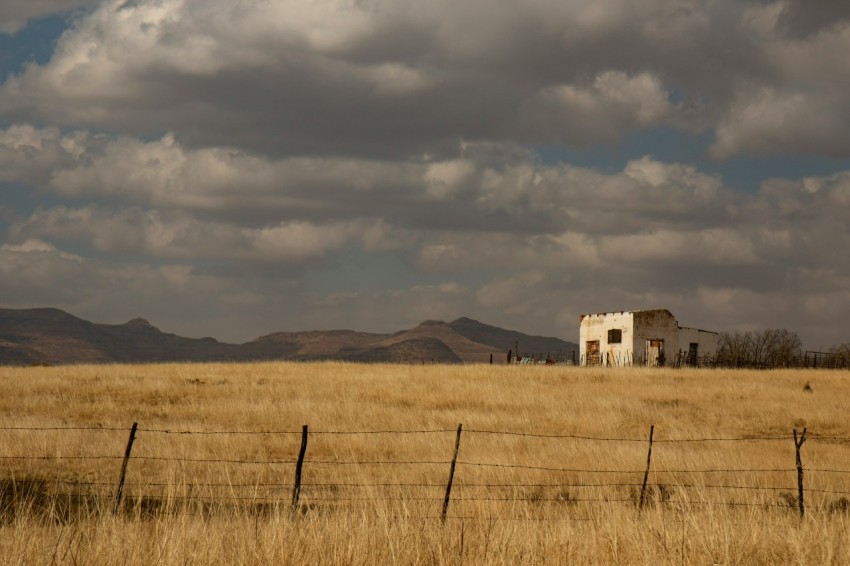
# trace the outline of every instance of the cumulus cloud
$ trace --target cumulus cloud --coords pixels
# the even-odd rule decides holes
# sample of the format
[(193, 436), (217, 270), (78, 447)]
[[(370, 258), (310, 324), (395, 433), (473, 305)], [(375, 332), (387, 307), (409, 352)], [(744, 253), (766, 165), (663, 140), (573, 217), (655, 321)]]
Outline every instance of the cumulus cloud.
[[(392, 162), (325, 157), (296, 157), (272, 160), (227, 147), (199, 149), (188, 148), (175, 141), (171, 134), (149, 141), (126, 137), (75, 131), (64, 135), (56, 128), (40, 129), (26, 124), (0, 131), (0, 180), (30, 183), (39, 189), (70, 199), (104, 199), (109, 201), (165, 207), (213, 213), (254, 214), (274, 215), (301, 214), (323, 208), (328, 192), (342, 197), (354, 205), (366, 193), (385, 196), (388, 192), (403, 193), (409, 187), (422, 185), (427, 166), (421, 163), (399, 164)], [(431, 179), (439, 166), (431, 164)]]
[[(17, 120), (149, 135), (168, 130), (192, 145), (240, 147), (265, 154), (411, 155), (444, 151), (461, 139), (514, 139), (522, 142), (582, 145), (618, 140), (628, 132), (667, 124), (693, 131), (718, 129), (714, 157), (794, 151), (848, 155), (843, 126), (850, 108), (846, 101), (848, 36), (846, 8), (839, 2), (656, 0), (635, 4), (627, 0), (516, 3), (379, 1), (364, 3), (346, 1), (234, 3), (230, 0), (105, 0), (63, 35), (51, 60), (44, 65), (31, 65), (0, 88), (0, 110)], [(7, 14), (29, 14), (18, 6)]]
[[(130, 3), (107, 0), (62, 36), (51, 60), (43, 66), (31, 65), (20, 75), (9, 79), (0, 91), (0, 109), (20, 120), (147, 134), (170, 130), (194, 144), (239, 146), (267, 153), (415, 154), (467, 139), (513, 138), (531, 142), (555, 140), (578, 144), (617, 139), (627, 131), (683, 120), (692, 104), (675, 107), (669, 102), (670, 90), (676, 87), (694, 101), (720, 95), (691, 71), (710, 50), (712, 14), (705, 15), (693, 2), (646, 2), (640, 10), (625, 0), (559, 3), (542, 0), (522, 4), (431, 2), (302, 2), (234, 3), (228, 0), (150, 0)], [(691, 63), (683, 66), (662, 54), (678, 42)], [(741, 12), (730, 5), (721, 15), (732, 18)]]
[(9, 233), (13, 239), (46, 238), (64, 242), (77, 242), (89, 245), (96, 251), (114, 254), (132, 254), (161, 259), (200, 260), (210, 259), (244, 263), (292, 265), (320, 258), (356, 244), (361, 248), (369, 250), (393, 248), (399, 240), (388, 226), (356, 220), (328, 225), (318, 225), (303, 221), (284, 222), (259, 228), (249, 228), (218, 222), (207, 222), (185, 215), (136, 208), (114, 209), (93, 206), (73, 208), (61, 206), (37, 211), (28, 219), (12, 226)]
[(525, 101), (518, 117), (520, 124), (517, 130), (528, 129), (530, 139), (537, 137), (536, 132), (546, 132), (546, 140), (565, 140), (579, 145), (608, 140), (617, 139), (623, 131), (633, 130), (665, 123), (675, 109), (668, 99), (668, 93), (660, 79), (648, 73), (631, 76), (619, 71), (606, 71), (599, 74), (587, 85), (570, 84), (547, 86)]
[(739, 154), (789, 154), (798, 153), (844, 157), (850, 154), (850, 145), (847, 140), (847, 129), (850, 122), (850, 105), (845, 94), (850, 84), (850, 64), (844, 54), (850, 50), (850, 23), (846, 20), (847, 10), (843, 3), (829, 3), (830, 7), (810, 21), (819, 21), (823, 17), (831, 19), (828, 25), (800, 24), (805, 28), (810, 25), (815, 28), (801, 37), (783, 32), (792, 18), (789, 14), (814, 14), (818, 6), (825, 9), (825, 3), (819, 2), (803, 5), (798, 2), (782, 2), (773, 5), (784, 9), (776, 14), (778, 21), (762, 34), (763, 62), (761, 73), (741, 79), (723, 118), (716, 125), (716, 140), (710, 151), (715, 158), (724, 158)]
[[(814, 336), (825, 336), (817, 322), (841, 328), (828, 303), (846, 309), (850, 174), (767, 180), (755, 194), (740, 194), (700, 167), (638, 153), (614, 170), (544, 162), (531, 148), (539, 144), (613, 148), (632, 133), (670, 127), (714, 139), (709, 154), (718, 160), (743, 155), (798, 154), (848, 157), (850, 14), (841, 2), (790, 0), (761, 1), (651, 0), (485, 1), (348, 0), (244, 2), (226, 0), (6, 2), (0, 10), (0, 32), (18, 30), (29, 19), (55, 11), (91, 7), (71, 21), (46, 64), (29, 64), (0, 86), (0, 180), (15, 189), (0, 205), (5, 240), (0, 245), (0, 294), (24, 304), (45, 303), (76, 306), (81, 314), (157, 309), (178, 330), (207, 304), (220, 305), (223, 327), (276, 316), (295, 327), (330, 326), (350, 317), (361, 328), (389, 330), (427, 318), (452, 318), (462, 313), (520, 329), (528, 318), (540, 332), (572, 333), (578, 311), (668, 307), (684, 322), (722, 328), (754, 320), (779, 325), (785, 312)], [(348, 289), (333, 266), (390, 257), (395, 262), (382, 288)], [(308, 288), (309, 274), (326, 269), (321, 292)], [(163, 297), (179, 297), (187, 308), (171, 314)], [(278, 299), (282, 287), (294, 300)]]
[(441, 160), (403, 162), (327, 157), (264, 158), (229, 148), (190, 149), (169, 136), (146, 142), (130, 138), (73, 132), (64, 135), (54, 129), (41, 130), (27, 125), (0, 130), (0, 163), (4, 163), (3, 180), (28, 182), (67, 199), (105, 199), (119, 204), (183, 210), (190, 213), (263, 228), (283, 220), (329, 224), (365, 218), (418, 228), (537, 233), (556, 232), (568, 227), (590, 231), (644, 229), (674, 224), (697, 225), (726, 214), (735, 199), (717, 177), (701, 173), (691, 166), (662, 163), (648, 156), (628, 163), (622, 174), (610, 175), (569, 165), (541, 166), (531, 152), (509, 144), (464, 143), (453, 157)]
[[(701, 262), (718, 265), (756, 264), (788, 256), (791, 249), (822, 257), (817, 248), (825, 237), (842, 239), (841, 228), (849, 200), (847, 176), (768, 181), (755, 197), (734, 193), (715, 175), (704, 174), (692, 166), (659, 161), (648, 156), (628, 162), (620, 173), (608, 173), (564, 164), (542, 165), (530, 151), (510, 145), (464, 143), (453, 158), (436, 161), (402, 162), (327, 157), (270, 159), (227, 148), (190, 149), (168, 136), (147, 142), (127, 138), (17, 126), (0, 132), (0, 160), (7, 164), (3, 178), (34, 183), (41, 189), (69, 199), (108, 199), (113, 206), (90, 205), (44, 208), (14, 223), (10, 234), (17, 242), (27, 238), (78, 241), (100, 252), (147, 254), (157, 258), (299, 263), (354, 248), (368, 250), (411, 250), (419, 266), (444, 272), (460, 264), (476, 266), (533, 265), (547, 255), (591, 267), (608, 262), (645, 265)], [(800, 223), (818, 218), (817, 226), (803, 231)]]

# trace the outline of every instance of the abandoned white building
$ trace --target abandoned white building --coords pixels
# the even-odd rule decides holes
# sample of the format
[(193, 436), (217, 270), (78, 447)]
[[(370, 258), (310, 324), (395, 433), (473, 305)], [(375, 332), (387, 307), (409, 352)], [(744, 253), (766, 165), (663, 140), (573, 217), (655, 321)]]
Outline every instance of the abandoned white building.
[(633, 365), (659, 366), (675, 364), (697, 365), (700, 359), (717, 355), (718, 333), (692, 328), (680, 327), (672, 313), (665, 309), (625, 311), (580, 315), (580, 365), (628, 366)]

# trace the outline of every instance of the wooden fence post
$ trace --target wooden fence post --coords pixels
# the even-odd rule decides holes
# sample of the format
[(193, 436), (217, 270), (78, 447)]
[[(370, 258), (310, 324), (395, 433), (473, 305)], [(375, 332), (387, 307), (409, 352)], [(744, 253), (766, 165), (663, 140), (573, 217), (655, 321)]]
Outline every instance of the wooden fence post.
[(796, 458), (798, 493), (798, 504), (800, 516), (802, 519), (805, 514), (803, 475), (803, 468), (800, 450), (802, 445), (806, 439), (806, 428), (804, 428), (798, 440), (797, 429), (793, 430), (796, 456)]
[(307, 448), (308, 434), (308, 425), (303, 425), (302, 430), (302, 439), (295, 472), (295, 478), (292, 497), (291, 508), (293, 512), (297, 510), (300, 497), (303, 464)]
[(456, 466), (462, 430), (462, 424), (458, 425), (455, 447), (450, 469), (450, 471), (442, 510), (441, 519), (442, 524), (444, 525), (446, 521), (451, 492)]
[(644, 507), (645, 501), (646, 490), (651, 463), (651, 456), (653, 440), (654, 428), (654, 423), (650, 429), (649, 441), (649, 445), (647, 457), (647, 463), (645, 473), (642, 484), (639, 501), (639, 509), (642, 509)]
[(137, 422), (134, 422), (131, 428), (128, 442), (126, 447), (119, 480), (113, 512), (114, 516), (118, 514), (123, 495), (123, 492), (128, 464), (137, 429)]

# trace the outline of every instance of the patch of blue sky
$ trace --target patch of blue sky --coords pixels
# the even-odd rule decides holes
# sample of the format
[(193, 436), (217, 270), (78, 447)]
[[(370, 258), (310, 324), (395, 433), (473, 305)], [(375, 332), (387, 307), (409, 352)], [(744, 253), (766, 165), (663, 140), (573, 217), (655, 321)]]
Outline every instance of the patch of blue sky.
[(0, 182), (0, 206), (14, 210), (17, 217), (28, 217), (38, 208), (49, 208), (59, 206), (69, 206), (80, 207), (100, 202), (96, 200), (77, 197), (70, 199), (50, 193), (38, 191), (28, 184), (16, 182)]
[(536, 145), (531, 147), (540, 157), (544, 165), (561, 162), (609, 173), (621, 172), (628, 162), (649, 155), (657, 159), (669, 162), (690, 163), (702, 159), (711, 140), (709, 135), (694, 136), (666, 127), (638, 131), (620, 140), (596, 145), (591, 147), (568, 147), (561, 145)]
[(777, 178), (794, 180), (806, 177), (827, 177), (843, 171), (850, 171), (850, 159), (839, 159), (822, 156), (788, 155), (773, 155), (771, 156), (739, 156), (730, 158), (721, 162), (709, 161), (697, 165), (701, 171), (721, 175), (725, 184), (742, 192), (755, 193), (763, 181)]
[[(60, 206), (65, 206), (78, 208), (97, 203), (97, 200), (75, 198), (70, 200), (60, 196), (35, 190), (30, 185), (14, 182), (0, 182), (0, 244), (6, 243), (9, 237), (8, 231), (12, 223), (27, 220), (38, 209), (47, 209)], [(68, 249), (64, 251), (74, 251)]]
[(648, 155), (662, 162), (693, 165), (701, 173), (720, 175), (725, 185), (745, 194), (755, 194), (763, 181), (774, 178), (798, 179), (811, 176), (829, 176), (842, 171), (850, 170), (850, 159), (838, 159), (821, 156), (792, 155), (736, 156), (721, 161), (709, 159), (706, 152), (713, 141), (713, 132), (692, 135), (666, 126), (629, 134), (619, 141), (586, 148), (572, 148), (559, 145), (530, 146), (540, 157), (542, 163), (547, 165), (562, 163), (588, 168), (611, 174), (622, 171), (628, 162)]
[(57, 40), (69, 26), (67, 15), (52, 15), (30, 21), (28, 25), (13, 35), (0, 33), (0, 82), (5, 82), (11, 75), (19, 74), (27, 63), (45, 64), (51, 57), (54, 51)]
[(20, 183), (0, 182), (0, 243), (6, 242), (8, 235), (8, 230), (12, 221), (20, 218), (24, 215), (32, 212), (36, 207), (36, 198), (32, 193), (31, 188)]

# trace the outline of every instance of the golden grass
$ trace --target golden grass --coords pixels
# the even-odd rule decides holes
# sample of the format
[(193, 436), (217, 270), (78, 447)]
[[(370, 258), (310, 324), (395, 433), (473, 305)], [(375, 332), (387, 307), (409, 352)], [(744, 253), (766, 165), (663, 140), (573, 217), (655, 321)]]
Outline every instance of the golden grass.
[[(823, 436), (850, 437), (845, 401), (850, 395), (849, 372), (604, 369), (528, 366), (427, 366), (273, 363), (240, 365), (206, 364), (0, 368), (0, 563), (162, 564), (415, 563), (850, 563), (850, 500), (850, 474), (814, 470), (850, 470), (850, 445), (812, 435), (804, 445), (807, 517), (797, 515), (792, 428)], [(121, 514), (111, 515), (115, 489), (130, 425), (139, 422)], [(299, 513), (289, 511), (302, 423), (311, 427)], [(439, 517), (458, 422), (464, 427), (448, 522), (442, 527)], [(656, 427), (647, 507), (636, 510), (651, 423)], [(611, 441), (488, 434), (477, 430), (637, 440)], [(778, 440), (675, 443), (664, 440), (774, 436)], [(267, 434), (165, 434), (163, 430), (203, 432), (275, 432)], [(404, 434), (321, 434), (331, 432), (442, 431)], [(774, 472), (699, 472), (705, 470), (782, 470)], [(426, 464), (339, 464), (388, 461)], [(68, 427), (103, 427), (102, 431), (72, 430)]]

